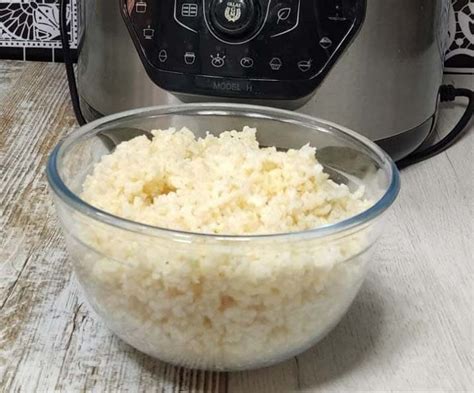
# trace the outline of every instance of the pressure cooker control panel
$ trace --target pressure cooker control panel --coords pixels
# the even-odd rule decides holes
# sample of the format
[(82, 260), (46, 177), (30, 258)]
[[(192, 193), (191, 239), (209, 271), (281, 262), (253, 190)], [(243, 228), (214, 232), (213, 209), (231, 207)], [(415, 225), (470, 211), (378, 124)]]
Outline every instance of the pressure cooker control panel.
[(167, 90), (179, 93), (241, 98), (294, 100), (310, 95), (316, 88), (357, 33), (365, 16), (366, 0), (171, 0), (167, 1), (145, 0), (120, 0), (123, 16), (148, 75), (159, 86)]

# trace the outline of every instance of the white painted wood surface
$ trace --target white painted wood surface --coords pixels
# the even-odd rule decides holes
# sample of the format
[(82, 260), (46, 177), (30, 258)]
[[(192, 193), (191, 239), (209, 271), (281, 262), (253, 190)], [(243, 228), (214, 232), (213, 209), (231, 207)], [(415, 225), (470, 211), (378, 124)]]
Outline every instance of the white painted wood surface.
[[(361, 292), (345, 318), (325, 340), (305, 353), (271, 368), (230, 374), (193, 371), (170, 366), (142, 355), (116, 338), (89, 311), (75, 282), (47, 190), (44, 168), (48, 153), (60, 138), (75, 129), (63, 69), (60, 65), (2, 61), (0, 67), (0, 392), (25, 392), (128, 391), (244, 393), (309, 392), (474, 392), (473, 279), (473, 130), (459, 143), (447, 152), (431, 160), (404, 171), (402, 175), (403, 186), (400, 198), (388, 216), (386, 232), (378, 247), (378, 257)], [(440, 128), (449, 129), (462, 109), (462, 105), (456, 104), (442, 110)], [(474, 85), (473, 79), (465, 78), (457, 83)]]

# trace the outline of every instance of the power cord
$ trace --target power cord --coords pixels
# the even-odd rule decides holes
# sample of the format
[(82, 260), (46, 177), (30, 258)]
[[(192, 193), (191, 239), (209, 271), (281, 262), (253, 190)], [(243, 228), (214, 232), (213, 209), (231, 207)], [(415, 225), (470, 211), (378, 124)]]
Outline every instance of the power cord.
[(440, 89), (440, 102), (453, 102), (459, 97), (464, 97), (468, 98), (468, 104), (463, 115), (451, 132), (438, 142), (425, 149), (419, 150), (400, 160), (397, 163), (398, 168), (402, 169), (433, 157), (439, 154), (447, 149), (457, 142), (462, 136), (466, 130), (469, 122), (472, 118), (474, 111), (474, 91), (463, 88), (456, 88), (452, 85), (442, 85)]
[(70, 92), (73, 109), (74, 112), (79, 125), (85, 125), (87, 122), (84, 117), (81, 110), (74, 69), (73, 62), (71, 55), (69, 41), (69, 33), (67, 27), (67, 10), (68, 0), (61, 0), (60, 5), (60, 32), (63, 52), (63, 56), (66, 70), (68, 83)]

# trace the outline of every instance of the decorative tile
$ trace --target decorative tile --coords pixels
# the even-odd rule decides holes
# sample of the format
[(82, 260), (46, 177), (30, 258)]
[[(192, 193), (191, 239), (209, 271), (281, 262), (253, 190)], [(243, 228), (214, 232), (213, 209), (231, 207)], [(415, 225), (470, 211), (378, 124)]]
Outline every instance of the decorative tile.
[(474, 73), (474, 0), (452, 0), (453, 12), (450, 13), (450, 30), (448, 48), (446, 59), (446, 71), (469, 72)]
[[(8, 58), (56, 61), (60, 54), (61, 47), (59, 25), (59, 2), (55, 0), (0, 0), (0, 58)], [(68, 21), (71, 32), (70, 37), (71, 48), (77, 48), (77, 35), (78, 27), (77, 8), (75, 2), (68, 9)]]

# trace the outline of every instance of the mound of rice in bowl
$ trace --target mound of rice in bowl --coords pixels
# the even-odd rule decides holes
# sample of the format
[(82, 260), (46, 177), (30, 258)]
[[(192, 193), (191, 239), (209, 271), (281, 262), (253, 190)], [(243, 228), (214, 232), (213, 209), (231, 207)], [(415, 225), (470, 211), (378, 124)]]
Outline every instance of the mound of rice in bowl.
[[(168, 362), (194, 367), (220, 369), (241, 369), (278, 361), (309, 346), (327, 332), (340, 318), (352, 301), (363, 279), (368, 258), (368, 231), (348, 232), (322, 238), (306, 233), (277, 236), (252, 236), (290, 233), (309, 230), (354, 216), (370, 207), (373, 202), (364, 197), (364, 188), (351, 192), (347, 186), (334, 183), (319, 164), (313, 147), (305, 146), (298, 150), (278, 151), (274, 148), (260, 148), (256, 138), (256, 130), (246, 127), (241, 132), (233, 131), (198, 139), (187, 129), (154, 130), (152, 140), (142, 136), (121, 144), (112, 154), (104, 156), (84, 183), (82, 197), (86, 202), (113, 215), (152, 226), (196, 233), (192, 234), (156, 230), (153, 235), (103, 225), (86, 217), (81, 217), (81, 239), (68, 238), (73, 257), (77, 259), (76, 271), (81, 283), (92, 296), (92, 305), (118, 335), (140, 350)], [(226, 235), (251, 236), (250, 238), (230, 237)]]

